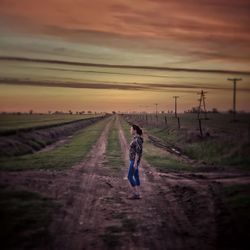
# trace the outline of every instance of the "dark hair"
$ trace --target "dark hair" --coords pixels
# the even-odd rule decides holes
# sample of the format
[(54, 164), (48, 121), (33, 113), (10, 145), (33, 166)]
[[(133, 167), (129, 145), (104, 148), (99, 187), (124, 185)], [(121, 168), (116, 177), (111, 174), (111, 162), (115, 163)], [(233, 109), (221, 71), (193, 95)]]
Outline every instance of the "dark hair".
[(137, 134), (142, 135), (142, 129), (138, 126), (134, 124), (130, 125), (132, 126), (135, 131), (136, 129)]

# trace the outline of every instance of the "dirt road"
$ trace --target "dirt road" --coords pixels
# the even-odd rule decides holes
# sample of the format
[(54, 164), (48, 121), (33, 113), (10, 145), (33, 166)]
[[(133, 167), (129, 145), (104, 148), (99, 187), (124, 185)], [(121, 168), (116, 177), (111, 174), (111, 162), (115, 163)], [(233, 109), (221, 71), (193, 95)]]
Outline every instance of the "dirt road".
[[(83, 162), (66, 171), (59, 172), (43, 171), (25, 171), (21, 173), (1, 173), (0, 179), (3, 184), (7, 183), (36, 191), (51, 197), (61, 204), (51, 224), (50, 230), (54, 240), (51, 249), (66, 250), (101, 249), (168, 249), (172, 250), (195, 249), (217, 249), (217, 237), (218, 232), (217, 225), (218, 215), (221, 211), (220, 186), (229, 181), (250, 183), (249, 177), (234, 174), (221, 176), (215, 173), (199, 173), (195, 174), (185, 173), (159, 173), (143, 159), (140, 169), (142, 200), (129, 200), (130, 188), (126, 179), (128, 166), (128, 145), (118, 116), (115, 116), (105, 127), (99, 139)], [(103, 168), (109, 130), (114, 128), (118, 130), (120, 143), (123, 153), (124, 163), (118, 175), (112, 168)]]

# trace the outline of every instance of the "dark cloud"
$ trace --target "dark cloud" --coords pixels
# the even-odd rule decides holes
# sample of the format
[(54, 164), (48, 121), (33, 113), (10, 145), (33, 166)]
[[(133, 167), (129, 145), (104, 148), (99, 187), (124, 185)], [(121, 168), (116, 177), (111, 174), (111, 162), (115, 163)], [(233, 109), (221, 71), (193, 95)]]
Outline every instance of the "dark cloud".
[(79, 88), (84, 89), (88, 88), (93, 89), (110, 89), (129, 90), (144, 90), (149, 89), (145, 86), (135, 86), (137, 85), (132, 86), (128, 84), (124, 84), (104, 83), (82, 83), (70, 82), (42, 81), (30, 80), (24, 79), (6, 78), (0, 79), (0, 84), (19, 85), (17, 86), (25, 85), (32, 86), (53, 87), (74, 88)]
[[(132, 25), (136, 25), (143, 30), (154, 33), (155, 37), (166, 38), (166, 46), (163, 50), (178, 53), (174, 48), (168, 47), (170, 41), (174, 41), (180, 53), (193, 57), (197, 57), (198, 61), (202, 58), (204, 60), (223, 60), (226, 62), (250, 62), (250, 50), (249, 46), (250, 40), (250, 1), (225, 1), (210, 1), (206, 0), (196, 1), (192, 0), (182, 1), (164, 0), (156, 1), (152, 0), (151, 2), (155, 3), (157, 7), (151, 9), (151, 11), (134, 9), (117, 12), (116, 16), (118, 20), (124, 23)], [(179, 45), (185, 43), (185, 47)]]
[[(74, 4), (67, 0), (61, 0), (60, 5), (54, 0), (36, 2), (29, 0), (17, 1), (19, 0), (5, 1), (1, 0), (0, 5), (0, 18), (5, 26), (19, 31), (31, 29), (34, 33), (56, 36), (80, 43), (88, 43), (115, 48), (125, 48), (132, 51), (139, 49), (146, 54), (148, 53), (184, 56), (196, 62), (218, 60), (217, 68), (221, 67), (219, 62), (235, 64), (240, 63), (250, 63), (250, 0), (244, 0), (173, 0), (160, 0), (120, 1), (115, 0), (103, 1), (78, 1)], [(36, 7), (31, 11), (26, 10), (31, 7)], [(64, 54), (59, 49), (55, 52)]]
[[(189, 93), (187, 92), (197, 93), (201, 86), (198, 84), (179, 84), (175, 83), (171, 84), (157, 83), (109, 83), (91, 82), (93, 83), (82, 82), (50, 81), (44, 81), (40, 80), (40, 81), (36, 80), (15, 78), (0, 78), (0, 84), (4, 84), (20, 86), (36, 86), (58, 88), (56, 87), (65, 88), (91, 89), (100, 89), (127, 90), (131, 90), (136, 91), (140, 90), (147, 91), (170, 91), (177, 90), (181, 93)], [(207, 90), (231, 90), (231, 88), (229, 87), (216, 86), (212, 84), (207, 84), (205, 88)], [(243, 91), (249, 91), (250, 93), (250, 88), (238, 88), (238, 90)]]
[(200, 73), (223, 74), (227, 74), (225, 75), (232, 74), (246, 76), (250, 76), (250, 71), (223, 70), (209, 69), (202, 69), (188, 68), (166, 67), (149, 66), (137, 65), (123, 65), (105, 64), (101, 64), (89, 63), (70, 61), (54, 60), (38, 59), (32, 58), (12, 57), (8, 57), (0, 56), (0, 60), (5, 61), (17, 61), (26, 62), (41, 63), (45, 63), (67, 65), (79, 66), (88, 67), (107, 68), (128, 69), (136, 69), (149, 70), (162, 71), (183, 72)]

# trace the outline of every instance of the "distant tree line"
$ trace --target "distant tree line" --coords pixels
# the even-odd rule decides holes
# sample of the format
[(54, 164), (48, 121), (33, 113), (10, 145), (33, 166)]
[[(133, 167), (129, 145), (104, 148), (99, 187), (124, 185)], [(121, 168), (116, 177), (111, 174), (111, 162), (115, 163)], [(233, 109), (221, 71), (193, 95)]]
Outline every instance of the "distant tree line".
[(89, 114), (108, 114), (108, 112), (98, 112), (89, 110), (87, 111), (77, 111), (73, 112), (72, 110), (67, 111), (69, 112), (59, 111), (50, 111), (50, 110), (45, 113), (41, 112), (35, 112), (32, 110), (27, 111), (29, 112), (19, 112), (21, 111), (14, 112), (10, 112), (4, 111), (0, 112), (0, 114), (11, 114), (20, 115), (24, 114), (35, 115), (42, 115), (47, 114), (52, 115), (65, 114), (63, 115), (68, 114), (72, 115), (74, 114), (78, 115)]

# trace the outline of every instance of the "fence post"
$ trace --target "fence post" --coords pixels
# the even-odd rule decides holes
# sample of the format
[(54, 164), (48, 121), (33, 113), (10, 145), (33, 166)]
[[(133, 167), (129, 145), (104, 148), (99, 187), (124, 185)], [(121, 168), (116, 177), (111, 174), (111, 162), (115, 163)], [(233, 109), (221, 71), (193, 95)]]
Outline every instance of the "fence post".
[(167, 118), (165, 114), (165, 124), (167, 127)]
[(178, 129), (180, 129), (180, 121), (179, 117), (177, 117), (178, 123)]
[(199, 123), (200, 136), (203, 137), (203, 133), (202, 128), (201, 119), (198, 119)]
[(248, 127), (248, 141), (250, 145), (250, 122), (249, 120)]

